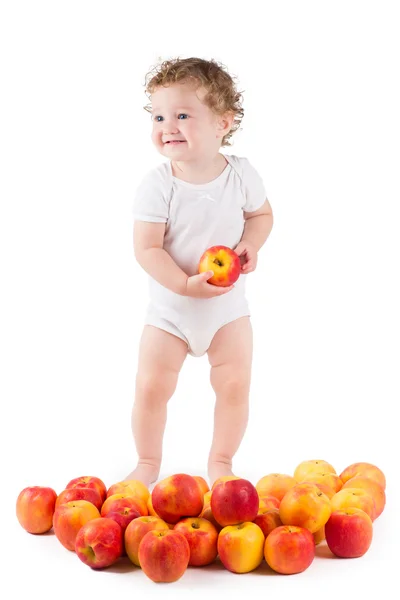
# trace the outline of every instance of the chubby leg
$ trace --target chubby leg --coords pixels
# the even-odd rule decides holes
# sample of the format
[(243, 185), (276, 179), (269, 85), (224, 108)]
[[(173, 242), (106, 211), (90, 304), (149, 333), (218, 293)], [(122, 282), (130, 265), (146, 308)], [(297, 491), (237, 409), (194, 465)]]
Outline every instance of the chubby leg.
[(180, 370), (187, 355), (187, 344), (178, 337), (151, 325), (145, 325), (140, 343), (135, 392), (135, 399), (132, 412), (132, 430), (138, 458), (137, 466), (124, 480), (138, 479), (148, 486), (156, 480), (160, 470), (162, 455), (162, 445), (167, 416), (167, 403), (175, 391)]
[(208, 356), (211, 367), (210, 377), (211, 383), (216, 395), (213, 439), (208, 461), (208, 474), (211, 486), (220, 476), (232, 475), (232, 459), (239, 447), (247, 427), (249, 411), (249, 394), (250, 386), (253, 340), (252, 329), (249, 317), (242, 317), (222, 327), (215, 335), (208, 351)]

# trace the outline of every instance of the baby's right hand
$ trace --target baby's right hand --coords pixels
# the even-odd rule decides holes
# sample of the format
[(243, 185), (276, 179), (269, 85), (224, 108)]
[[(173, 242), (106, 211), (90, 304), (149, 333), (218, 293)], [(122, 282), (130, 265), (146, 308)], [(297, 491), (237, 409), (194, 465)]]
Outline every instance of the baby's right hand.
[(233, 285), (226, 287), (221, 287), (208, 283), (208, 280), (214, 275), (213, 271), (208, 271), (200, 274), (188, 277), (186, 284), (186, 296), (198, 298), (211, 298), (225, 294), (233, 289)]

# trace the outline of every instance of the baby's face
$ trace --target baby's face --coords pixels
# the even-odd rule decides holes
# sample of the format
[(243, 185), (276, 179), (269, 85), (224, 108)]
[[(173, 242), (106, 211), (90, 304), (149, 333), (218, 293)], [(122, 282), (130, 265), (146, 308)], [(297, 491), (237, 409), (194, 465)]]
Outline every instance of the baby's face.
[[(206, 93), (204, 88), (196, 89), (186, 83), (173, 84), (168, 87), (158, 87), (151, 96), (153, 129), (151, 136), (152, 140), (159, 152), (171, 160), (180, 161), (199, 159), (215, 154), (221, 146), (222, 137), (227, 132), (219, 126), (219, 119), (202, 101)], [(183, 140), (179, 143), (168, 143), (174, 140)]]

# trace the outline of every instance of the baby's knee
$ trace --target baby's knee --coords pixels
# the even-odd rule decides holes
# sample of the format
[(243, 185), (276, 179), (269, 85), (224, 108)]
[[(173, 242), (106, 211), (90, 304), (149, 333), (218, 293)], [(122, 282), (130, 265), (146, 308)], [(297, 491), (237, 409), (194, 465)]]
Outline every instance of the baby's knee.
[(247, 403), (248, 399), (250, 382), (248, 374), (239, 370), (233, 373), (225, 379), (214, 380), (213, 386), (218, 398), (219, 396), (226, 402), (232, 405), (237, 405)]
[(136, 380), (136, 395), (138, 395), (146, 401), (154, 403), (167, 402), (172, 395), (176, 386), (176, 379), (169, 374), (153, 373), (149, 372), (147, 373), (138, 373)]

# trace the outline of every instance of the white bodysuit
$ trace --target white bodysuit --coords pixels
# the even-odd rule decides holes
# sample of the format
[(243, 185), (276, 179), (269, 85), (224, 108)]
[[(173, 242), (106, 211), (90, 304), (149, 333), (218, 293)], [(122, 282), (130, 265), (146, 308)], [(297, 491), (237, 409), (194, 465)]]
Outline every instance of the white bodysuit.
[[(230, 155), (223, 155), (228, 162), (224, 170), (216, 179), (204, 184), (189, 183), (173, 176), (170, 161), (162, 163), (148, 172), (144, 177), (136, 191), (133, 206), (133, 219), (166, 224), (164, 248), (183, 271), (190, 276), (197, 274), (200, 257), (206, 249), (216, 245), (224, 245), (234, 249), (242, 237), (244, 226), (243, 212), (251, 212), (260, 208), (266, 200), (266, 193), (262, 179), (247, 158)], [(185, 341), (192, 356), (201, 356), (206, 353), (216, 332), (224, 325), (240, 317), (250, 315), (248, 304), (245, 294), (245, 275), (241, 274), (232, 291), (221, 296), (208, 299), (187, 297), (174, 293), (150, 277), (149, 282), (150, 299), (145, 322), (175, 335)]]

